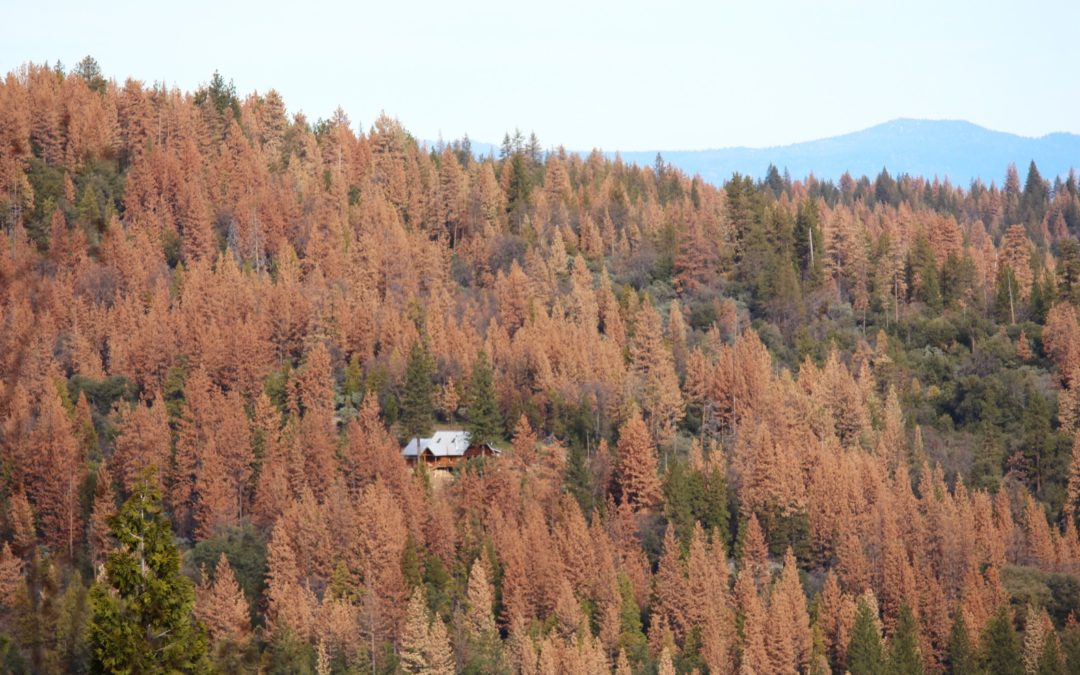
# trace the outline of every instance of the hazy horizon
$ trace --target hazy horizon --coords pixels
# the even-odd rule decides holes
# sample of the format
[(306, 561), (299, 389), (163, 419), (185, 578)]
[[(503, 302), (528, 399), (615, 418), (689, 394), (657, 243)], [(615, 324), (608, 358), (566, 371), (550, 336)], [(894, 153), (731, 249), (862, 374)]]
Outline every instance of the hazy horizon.
[[(781, 144), (763, 145), (736, 145), (696, 148), (661, 147), (633, 148), (571, 148), (561, 144), (541, 143), (545, 148), (562, 146), (569, 152), (589, 152), (595, 149), (607, 153), (614, 153), (671, 152), (684, 153), (705, 152), (719, 150), (765, 150), (780, 149), (818, 141), (856, 134), (893, 123), (907, 121), (936, 123), (937, 122), (970, 124), (990, 132), (1008, 134), (1027, 140), (1038, 140), (1058, 134), (1065, 134), (1071, 136), (1080, 136), (1080, 132), (1061, 130), (1051, 130), (1041, 134), (1031, 135), (1017, 133), (1009, 130), (987, 127), (965, 119), (951, 118), (928, 118), (894, 117), (857, 128), (850, 129), (826, 136), (798, 139)], [(497, 148), (503, 138), (495, 139), (477, 138), (470, 135), (469, 140), (472, 145), (490, 145)], [(421, 142), (436, 143), (441, 139), (415, 137)], [(441, 138), (444, 143), (460, 140), (460, 136)], [(407, 119), (399, 119), (405, 128), (411, 132)], [(520, 130), (527, 134), (528, 130)]]
[(0, 45), (0, 68), (7, 72), (28, 61), (74, 65), (87, 53), (97, 59), (106, 75), (195, 90), (217, 70), (243, 94), (278, 89), (292, 113), (301, 111), (310, 119), (328, 118), (340, 104), (356, 128), (368, 128), (381, 110), (398, 119), (420, 139), (469, 137), (496, 144), (507, 130), (535, 131), (543, 145), (618, 150), (699, 150), (732, 147), (774, 147), (850, 133), (898, 118), (966, 120), (989, 129), (1033, 137), (1055, 132), (1080, 133), (1080, 87), (1062, 85), (1058, 65), (1080, 62), (1080, 44), (1069, 33), (1080, 21), (1080, 4), (1042, 1), (1021, 11), (1003, 2), (941, 6), (927, 1), (879, 8), (848, 0), (813, 7), (791, 1), (762, 8), (681, 2), (660, 8), (645, 4), (557, 2), (527, 11), (486, 0), (455, 6), (409, 2), (391, 7), (336, 7), (323, 3), (300, 13), (283, 4), (212, 4), (203, 0), (183, 8), (124, 2), (90, 6), (63, 0), (48, 7), (24, 3), (6, 8), (12, 26), (49, 26), (49, 30), (20, 30)]

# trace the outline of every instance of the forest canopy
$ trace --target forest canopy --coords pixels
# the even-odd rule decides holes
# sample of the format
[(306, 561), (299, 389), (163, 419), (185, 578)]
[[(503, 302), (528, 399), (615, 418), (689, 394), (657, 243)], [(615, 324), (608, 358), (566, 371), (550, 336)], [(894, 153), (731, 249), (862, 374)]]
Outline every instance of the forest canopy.
[[(1043, 177), (1035, 165), (1003, 167), (1003, 184), (960, 186), (910, 175), (844, 176), (836, 183), (769, 170), (760, 182), (742, 175), (713, 186), (658, 159), (651, 167), (543, 146), (534, 134), (508, 133), (496, 155), (477, 156), (467, 139), (428, 146), (386, 114), (359, 130), (340, 109), (324, 121), (288, 114), (279, 92), (243, 95), (219, 73), (194, 93), (110, 78), (89, 57), (72, 70), (29, 64), (5, 75), (0, 88), (0, 660), (9, 672), (182, 672), (861, 673), (1076, 672), (1080, 667), (1080, 244), (1080, 191), (1076, 176)], [(401, 446), (436, 429), (462, 429), (502, 451), (444, 472), (406, 466)]]

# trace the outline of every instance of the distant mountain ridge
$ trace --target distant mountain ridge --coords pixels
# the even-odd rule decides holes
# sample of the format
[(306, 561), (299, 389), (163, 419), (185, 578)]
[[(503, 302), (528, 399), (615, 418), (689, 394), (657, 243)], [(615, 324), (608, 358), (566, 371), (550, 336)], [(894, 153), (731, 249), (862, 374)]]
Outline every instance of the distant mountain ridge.
[[(975, 178), (1001, 185), (1009, 163), (1015, 163), (1023, 176), (1029, 163), (1034, 160), (1043, 178), (1067, 175), (1071, 168), (1080, 168), (1080, 134), (1053, 133), (1035, 139), (991, 130), (966, 121), (944, 120), (896, 119), (867, 129), (825, 139), (768, 148), (739, 147), (696, 151), (660, 151), (663, 159), (691, 175), (698, 174), (709, 183), (722, 184), (735, 172), (761, 178), (771, 163), (782, 172), (786, 169), (794, 179), (801, 179), (812, 173), (819, 178), (836, 180), (847, 171), (853, 176), (876, 176), (884, 167), (892, 175), (907, 174), (948, 179), (954, 184), (966, 187)], [(654, 163), (657, 151), (619, 152), (624, 161), (641, 165)]]
[[(1042, 176), (1050, 181), (1057, 176), (1067, 176), (1071, 168), (1080, 170), (1080, 134), (1057, 132), (1034, 138), (991, 130), (963, 120), (933, 120), (900, 118), (862, 130), (832, 137), (787, 145), (762, 148), (739, 147), (699, 150), (604, 151), (612, 159), (617, 153), (625, 162), (652, 166), (658, 151), (664, 160), (691, 175), (699, 174), (708, 182), (721, 186), (735, 172), (761, 179), (771, 163), (782, 172), (786, 169), (793, 179), (802, 179), (811, 174), (822, 179), (837, 180), (846, 172), (857, 178), (864, 175), (873, 178), (884, 168), (892, 175), (908, 174), (949, 180), (955, 185), (966, 187), (977, 177), (987, 184), (1003, 184), (1008, 164), (1015, 163), (1023, 180), (1029, 163), (1034, 160)], [(478, 157), (499, 156), (500, 144), (472, 141), (471, 150)], [(429, 147), (437, 147), (436, 143), (425, 141)], [(588, 151), (576, 151), (583, 157)]]

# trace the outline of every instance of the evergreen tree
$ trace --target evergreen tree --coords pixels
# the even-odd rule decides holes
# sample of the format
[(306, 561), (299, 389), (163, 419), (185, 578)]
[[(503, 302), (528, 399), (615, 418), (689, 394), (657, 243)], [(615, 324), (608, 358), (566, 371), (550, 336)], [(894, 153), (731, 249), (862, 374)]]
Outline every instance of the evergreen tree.
[(922, 675), (924, 669), (918, 643), (919, 638), (917, 622), (909, 606), (904, 602), (901, 606), (900, 611), (889, 646), (886, 671), (890, 675)]
[(940, 286), (943, 302), (947, 307), (955, 306), (957, 302), (963, 299), (966, 293), (970, 292), (973, 286), (976, 275), (976, 270), (972, 258), (966, 254), (962, 256), (955, 252), (950, 252), (942, 267), (940, 277)]
[(1002, 460), (1002, 451), (1001, 442), (994, 426), (988, 422), (984, 422), (982, 431), (975, 449), (969, 482), (970, 488), (987, 490), (993, 493), (1000, 487), (1002, 474), (1001, 468)]
[(829, 663), (827, 652), (821, 630), (815, 625), (813, 629), (813, 649), (810, 666), (806, 672), (810, 675), (831, 675), (832, 669)]
[(851, 675), (878, 675), (884, 671), (885, 661), (876, 617), (868, 604), (864, 600), (860, 599), (850, 642), (848, 647), (847, 660), (848, 670)]
[(1042, 222), (1045, 213), (1049, 195), (1049, 187), (1040, 174), (1033, 159), (1029, 165), (1029, 169), (1025, 183), (1021, 201), (1022, 217), (1025, 223), (1034, 227)]
[(1046, 639), (1038, 661), (1036, 673), (1039, 675), (1065, 675), (1066, 671), (1060, 648), (1056, 636), (1051, 633)]
[(728, 214), (735, 236), (735, 259), (737, 278), (746, 285), (752, 287), (764, 268), (764, 260), (770, 251), (762, 220), (762, 196), (754, 189), (753, 182), (750, 177), (734, 174), (729, 182), (724, 185), (728, 206)]
[(996, 319), (1002, 323), (1016, 323), (1016, 318), (1019, 313), (1021, 298), (1021, 290), (1011, 266), (1003, 265), (999, 268), (997, 276), (994, 309)]
[(405, 437), (418, 440), (432, 434), (434, 415), (432, 370), (431, 359), (424, 346), (418, 341), (413, 344), (408, 358), (405, 383), (401, 401), (401, 414), (399, 419)]
[(949, 671), (952, 675), (976, 675), (978, 669), (976, 656), (962, 611), (957, 611), (950, 633), (947, 651)]
[(1057, 275), (1056, 285), (1059, 297), (1074, 304), (1080, 305), (1080, 243), (1074, 238), (1068, 238), (1058, 243), (1056, 271)]
[[(1032, 282), (1029, 299), (1028, 308), (1028, 318), (1032, 321), (1038, 323), (1044, 323), (1047, 311), (1052, 303), (1049, 297), (1050, 291), (1044, 283), (1036, 276)], [(1045, 282), (1052, 283), (1052, 278), (1048, 271), (1044, 278)]]
[(900, 201), (900, 192), (896, 181), (891, 176), (884, 167), (874, 182), (875, 198), (879, 203), (895, 205)]
[(1001, 607), (991, 618), (983, 632), (981, 659), (983, 669), (995, 675), (1020, 675), (1024, 673), (1020, 641), (1013, 627), (1006, 609)]
[(777, 209), (770, 212), (768, 238), (771, 249), (770, 255), (766, 258), (762, 285), (756, 289), (758, 304), (764, 307), (768, 315), (774, 322), (793, 330), (803, 308), (799, 266), (795, 261), (796, 241), (795, 225), (790, 215), (785, 211)]
[(135, 487), (133, 494), (109, 521), (116, 544), (105, 565), (105, 575), (91, 589), (92, 616), (89, 630), (95, 670), (101, 672), (154, 673), (205, 672), (209, 669), (205, 630), (195, 621), (192, 613), (195, 597), (193, 583), (181, 574), (179, 551), (173, 542), (170, 525), (162, 511), (160, 494), (148, 478)]
[(567, 456), (567, 462), (564, 477), (564, 484), (577, 501), (583, 513), (590, 513), (595, 506), (593, 479), (593, 474), (589, 466), (584, 449), (575, 444), (570, 447)]
[(767, 169), (766, 176), (763, 182), (763, 187), (767, 188), (772, 193), (774, 197), (778, 197), (785, 188), (785, 183), (776, 166), (770, 163)]
[(224, 78), (219, 72), (215, 70), (208, 87), (199, 91), (194, 99), (197, 104), (202, 105), (206, 100), (210, 101), (219, 114), (224, 114), (227, 108), (231, 108), (235, 117), (240, 118), (240, 106), (234, 82), (230, 80), (227, 84)]
[(423, 581), (423, 576), (422, 565), (418, 544), (410, 532), (406, 538), (404, 549), (402, 553), (401, 564), (401, 570), (405, 583), (408, 588), (414, 588), (420, 585)]
[(924, 233), (921, 232), (916, 236), (908, 262), (908, 287), (911, 291), (913, 299), (921, 301), (934, 312), (940, 312), (942, 305), (937, 264), (929, 241)]
[(266, 659), (270, 665), (267, 670), (267, 675), (315, 675), (312, 665), (315, 660), (315, 654), (310, 644), (305, 641), (301, 641), (292, 631), (283, 631), (275, 634), (267, 650), (270, 657)]
[(466, 426), (470, 444), (480, 444), (501, 440), (503, 427), (501, 416), (498, 406), (493, 381), (493, 372), (485, 352), (481, 351), (474, 365), (466, 393), (467, 417), (468, 422)]
[(703, 466), (697, 467), (694, 462), (673, 461), (669, 465), (663, 482), (664, 508), (666, 518), (673, 524), (682, 543), (687, 542), (696, 522), (700, 523), (705, 530), (710, 532), (717, 528), (726, 529), (729, 524), (727, 489), (724, 473), (720, 468)]
[(799, 205), (795, 222), (795, 246), (796, 262), (802, 274), (803, 280), (809, 288), (815, 287), (821, 283), (823, 276), (825, 253), (823, 240), (820, 225), (820, 219), (816, 201), (812, 199), (808, 199)]
[(107, 81), (103, 75), (99, 63), (91, 56), (87, 54), (75, 67), (72, 71), (72, 75), (80, 77), (86, 81), (90, 89), (100, 94), (104, 93), (107, 85)]
[(640, 665), (648, 659), (648, 647), (646, 638), (643, 632), (639, 606), (636, 601), (631, 583), (624, 572), (618, 572), (618, 588), (621, 600), (619, 619), (619, 628), (618, 645), (621, 651), (634, 665)]
[(1080, 672), (1080, 624), (1075, 623), (1077, 622), (1071, 616), (1062, 634), (1060, 648), (1066, 668), (1066, 672), (1073, 673)]
[(506, 197), (507, 211), (516, 230), (520, 225), (528, 208), (533, 187), (533, 183), (530, 173), (527, 160), (522, 151), (516, 150), (509, 158), (509, 179)]

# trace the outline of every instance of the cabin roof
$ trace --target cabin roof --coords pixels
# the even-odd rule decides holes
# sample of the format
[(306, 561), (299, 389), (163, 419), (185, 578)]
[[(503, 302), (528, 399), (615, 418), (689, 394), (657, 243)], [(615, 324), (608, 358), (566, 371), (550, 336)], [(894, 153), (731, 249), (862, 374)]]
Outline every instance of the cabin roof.
[[(446, 431), (436, 431), (432, 437), (419, 439), (420, 452), (430, 451), (434, 457), (462, 457), (470, 446), (467, 432), (460, 430), (448, 430)], [(412, 438), (402, 451), (405, 457), (417, 457), (417, 439)], [(489, 444), (483, 444), (493, 452), (499, 454), (497, 450)]]

